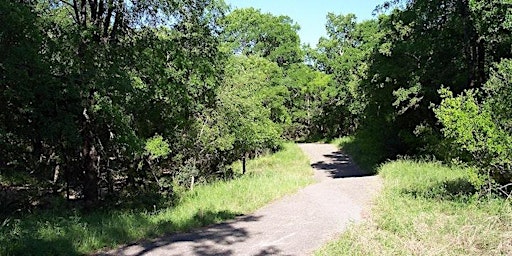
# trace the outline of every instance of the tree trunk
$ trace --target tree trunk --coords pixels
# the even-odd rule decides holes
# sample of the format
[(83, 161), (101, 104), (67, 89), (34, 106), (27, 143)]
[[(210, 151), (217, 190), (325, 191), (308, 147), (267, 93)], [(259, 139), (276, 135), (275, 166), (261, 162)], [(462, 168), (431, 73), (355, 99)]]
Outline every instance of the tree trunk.
[(468, 67), (470, 71), (469, 86), (475, 88), (480, 88), (485, 81), (485, 43), (483, 39), (479, 37), (478, 33), (475, 27), (474, 21), (471, 17), (471, 12), (468, 0), (458, 0), (458, 5), (459, 13), (463, 22), (464, 35), (465, 53), (468, 59)]
[(58, 163), (54, 169), (54, 173), (52, 183), (52, 192), (55, 194), (57, 194), (59, 188), (57, 183), (59, 179), (60, 173), (60, 166)]
[[(98, 164), (97, 162), (98, 158), (98, 154), (94, 145), (94, 140), (93, 133), (90, 126), (89, 120), (87, 120), (83, 126), (83, 139), (84, 141), (82, 149), (82, 169), (84, 177), (83, 184), (83, 193), (87, 208), (88, 207), (93, 206), (98, 200)], [(89, 118), (84, 109), (84, 115), (87, 119)]]
[(110, 162), (108, 162), (107, 165), (107, 174), (106, 172), (107, 177), (108, 187), (108, 191), (109, 195), (112, 195), (114, 191), (114, 183), (112, 175), (112, 170), (110, 166)]
[(246, 154), (245, 154), (242, 159), (242, 174), (245, 174), (246, 172)]
[(487, 78), (486, 75), (485, 65), (486, 51), (485, 52), (486, 44), (485, 39), (482, 38), (478, 38), (476, 42), (476, 55), (477, 53), (476, 60), (476, 69), (475, 73), (477, 74), (475, 76), (476, 84), (479, 88), (480, 87), (484, 84)]

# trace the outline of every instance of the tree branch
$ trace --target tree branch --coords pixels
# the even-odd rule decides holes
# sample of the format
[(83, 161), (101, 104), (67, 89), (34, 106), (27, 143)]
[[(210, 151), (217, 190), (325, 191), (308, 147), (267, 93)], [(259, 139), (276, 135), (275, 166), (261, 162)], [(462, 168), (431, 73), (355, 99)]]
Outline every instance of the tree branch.
[(117, 35), (117, 31), (119, 28), (123, 19), (123, 13), (124, 15), (122, 8), (123, 0), (118, 0), (116, 13), (115, 14), (114, 22), (110, 35), (110, 40), (115, 40)]
[(67, 1), (61, 0), (62, 3), (69, 6), (73, 9), (74, 15), (75, 16), (74, 18), (78, 25), (81, 21), (78, 8), (76, 1), (72, 0), (74, 1), (71, 3)]

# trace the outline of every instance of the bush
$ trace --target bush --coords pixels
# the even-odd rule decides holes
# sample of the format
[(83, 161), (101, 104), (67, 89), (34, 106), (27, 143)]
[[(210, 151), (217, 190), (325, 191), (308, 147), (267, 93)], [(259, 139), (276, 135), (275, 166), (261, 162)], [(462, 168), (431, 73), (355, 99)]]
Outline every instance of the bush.
[(488, 174), (501, 185), (512, 183), (512, 104), (510, 100), (512, 93), (512, 60), (503, 60), (491, 74), (490, 78), (482, 90), (467, 90), (460, 95), (456, 96), (446, 88), (439, 90), (444, 100), (435, 110), (436, 116), (444, 127), (442, 131), (446, 139), (452, 142), (454, 155), (476, 166), (482, 174)]

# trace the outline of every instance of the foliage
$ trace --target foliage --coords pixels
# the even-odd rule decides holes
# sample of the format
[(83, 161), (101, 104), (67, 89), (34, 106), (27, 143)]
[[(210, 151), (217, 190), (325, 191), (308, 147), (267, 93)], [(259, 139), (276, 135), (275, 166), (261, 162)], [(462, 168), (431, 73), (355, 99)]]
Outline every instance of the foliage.
[[(334, 74), (336, 82), (348, 88), (357, 88), (347, 91), (342, 108), (334, 114), (344, 113), (348, 123), (343, 124), (344, 128), (356, 127), (356, 139), (361, 134), (372, 134), (376, 146), (383, 147), (387, 155), (384, 159), (406, 154), (431, 154), (442, 159), (450, 159), (450, 141), (443, 140), (440, 123), (430, 106), (440, 104), (442, 99), (437, 90), (448, 86), (456, 95), (470, 88), (481, 89), (489, 78), (490, 68), (494, 62), (510, 56), (510, 12), (505, 1), (457, 1), (390, 1), (379, 7), (386, 12), (379, 17), (377, 25), (370, 22), (361, 30), (369, 35), (365, 49), (366, 57), (358, 60), (355, 56), (346, 59), (355, 61), (355, 66), (350, 66), (350, 61), (343, 62), (339, 65), (330, 64), (336, 59), (344, 60), (336, 56), (336, 51), (327, 51), (323, 49), (336, 49), (344, 55), (350, 55), (350, 42), (353, 42), (358, 26), (365, 24), (356, 22), (354, 16), (332, 16), (327, 28), (334, 38), (349, 45), (339, 48), (334, 41), (322, 40), (319, 45), (319, 49), (329, 54), (319, 58), (318, 68)], [(363, 72), (355, 79), (342, 74), (354, 73), (358, 65), (363, 65)], [(340, 75), (336, 75), (336, 70), (341, 70)], [(343, 69), (344, 65), (350, 69)]]
[[(1, 58), (0, 73), (1, 77), (0, 146), (2, 195), (18, 194), (14, 198), (29, 197), (23, 193), (39, 195), (33, 201), (49, 202), (40, 198), (49, 197), (48, 193), (85, 200), (88, 207), (96, 206), (99, 200), (122, 200), (123, 196), (136, 197), (140, 193), (158, 192), (172, 195), (173, 179), (179, 180), (183, 171), (193, 178), (208, 179), (212, 176), (227, 174), (227, 166), (241, 157), (240, 152), (254, 152), (277, 147), (281, 129), (274, 121), (281, 123), (286, 122), (286, 112), (279, 102), (282, 93), (266, 90), (263, 76), (258, 84), (259, 98), (253, 98), (260, 105), (251, 105), (242, 98), (232, 102), (218, 95), (220, 86), (225, 82), (224, 67), (228, 57), (220, 50), (220, 20), (226, 9), (222, 2), (205, 0), (177, 1), (130, 2), (120, 1), (109, 4), (104, 1), (49, 1), (23, 2), (1, 1), (1, 21), (11, 25), (3, 27), (0, 34)], [(215, 126), (221, 122), (246, 126), (231, 126), (227, 133)], [(249, 95), (250, 91), (239, 90), (231, 95)], [(18, 204), (6, 213), (30, 206)], [(222, 113), (230, 103), (233, 114)], [(227, 139), (236, 130), (237, 141)], [(246, 119), (241, 110), (249, 112), (250, 118)], [(268, 66), (279, 73), (278, 66)]]
[(371, 61), (370, 57), (382, 34), (378, 29), (378, 24), (376, 20), (369, 20), (358, 23), (355, 14), (339, 15), (329, 13), (327, 16), (327, 22), (326, 26), (328, 38), (320, 38), (316, 52), (312, 54), (314, 65), (317, 69), (331, 75), (332, 79), (329, 85), (331, 89), (328, 101), (321, 106), (325, 117), (321, 121), (321, 126), (325, 127), (324, 136), (334, 137), (353, 133), (359, 126), (364, 116), (364, 111), (367, 104), (367, 98), (365, 93), (362, 89), (362, 80), (367, 77), (368, 67)]
[[(323, 107), (330, 99), (330, 95), (334, 94), (334, 89), (329, 87), (330, 76), (314, 69), (302, 62), (305, 58), (304, 54), (308, 48), (301, 49), (297, 32), (299, 28), (289, 16), (275, 16), (271, 14), (264, 14), (253, 8), (237, 9), (228, 14), (222, 21), (224, 30), (221, 36), (223, 43), (222, 48), (235, 56), (241, 56), (246, 55), (248, 62), (258, 60), (252, 67), (245, 65), (240, 68), (228, 65), (228, 69), (235, 69), (234, 82), (238, 84), (235, 88), (244, 88), (239, 84), (249, 85), (256, 82), (261, 89), (252, 89), (252, 93), (258, 94), (265, 99), (262, 104), (271, 110), (271, 120), (279, 125), (284, 132), (284, 137), (291, 139), (305, 139), (319, 134), (323, 136), (324, 130), (330, 130), (330, 126), (323, 122)], [(267, 74), (267, 80), (261, 78), (263, 74)], [(245, 60), (241, 57), (237, 60)], [(231, 58), (232, 61), (238, 58)]]
[(289, 92), (289, 96), (285, 100), (284, 104), (290, 116), (291, 122), (285, 128), (285, 137), (293, 139), (308, 139), (317, 136), (324, 136), (327, 130), (331, 129), (330, 125), (323, 121), (329, 116), (324, 114), (323, 107), (329, 103), (335, 93), (335, 88), (330, 87), (331, 76), (324, 73), (302, 63), (298, 63), (290, 66), (285, 72), (285, 77), (282, 82), (286, 87)]
[(157, 135), (152, 138), (151, 138), (146, 142), (145, 149), (148, 154), (150, 154), (151, 158), (159, 158), (168, 156), (170, 153), (170, 149), (169, 144), (165, 141), (164, 140), (162, 136)]
[(289, 120), (288, 114), (282, 103), (288, 92), (285, 87), (278, 83), (282, 71), (276, 64), (258, 56), (233, 56), (228, 63), (226, 74), (226, 84), (219, 90), (219, 118), (221, 122), (217, 125), (224, 125), (226, 131), (221, 135), (230, 137), (232, 144), (229, 154), (233, 155), (235, 159), (245, 158), (249, 155), (264, 151), (264, 149), (277, 149), (281, 143), (282, 125)]
[(452, 92), (446, 89), (441, 90), (444, 99), (435, 112), (443, 126), (443, 133), (445, 137), (453, 142), (454, 157), (460, 157), (479, 168), (483, 174), (489, 173), (499, 184), (512, 184), (512, 119), (510, 115), (512, 108), (510, 101), (511, 91), (512, 61), (504, 60), (498, 65), (496, 70), (492, 72), (491, 77), (482, 90), (487, 94), (480, 103), (477, 98), (477, 93), (473, 90), (468, 90), (458, 96), (454, 97)]
[[(38, 48), (42, 41), (37, 29), (37, 17), (33, 15), (32, 8), (7, 1), (0, 1), (1, 22), (10, 26), (5, 26), (0, 34), (0, 64), (0, 95), (2, 103), (2, 108), (0, 114), (0, 131), (1, 141), (0, 154), (2, 169), (7, 165), (14, 164), (13, 159), (26, 164), (32, 159), (22, 143), (30, 140), (30, 134), (40, 133), (39, 128), (31, 126), (31, 122), (41, 122), (41, 120), (35, 120), (31, 110), (35, 108), (35, 94), (43, 92), (46, 87), (50, 87), (51, 83), (45, 83), (31, 91), (31, 85), (38, 81), (44, 81), (50, 77), (38, 53)], [(46, 107), (48, 103), (44, 97), (40, 97), (42, 105)]]
[(300, 41), (297, 32), (300, 28), (289, 16), (275, 16), (268, 13), (264, 14), (259, 10), (252, 8), (246, 8), (244, 9), (237, 9), (228, 14), (222, 22), (223, 28), (222, 36), (227, 48), (235, 54), (256, 55), (277, 63), (281, 66), (286, 66), (291, 64), (300, 62), (302, 59), (302, 55), (300, 47)]

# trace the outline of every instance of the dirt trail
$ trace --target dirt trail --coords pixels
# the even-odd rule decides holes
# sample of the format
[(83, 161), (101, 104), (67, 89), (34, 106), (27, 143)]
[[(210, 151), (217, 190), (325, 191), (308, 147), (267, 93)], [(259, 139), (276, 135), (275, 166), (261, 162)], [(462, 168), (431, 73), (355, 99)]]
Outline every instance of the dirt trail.
[(258, 255), (307, 255), (338, 235), (351, 223), (356, 222), (362, 219), (371, 200), (381, 187), (381, 182), (378, 176), (367, 176), (354, 165), (349, 157), (328, 144), (299, 144), (300, 148), (308, 155), (315, 172), (315, 177), (318, 182), (303, 189), (293, 195), (287, 196), (266, 206), (250, 215), (240, 217), (228, 222), (196, 230), (189, 233), (171, 235), (140, 244), (129, 245), (101, 255)]

